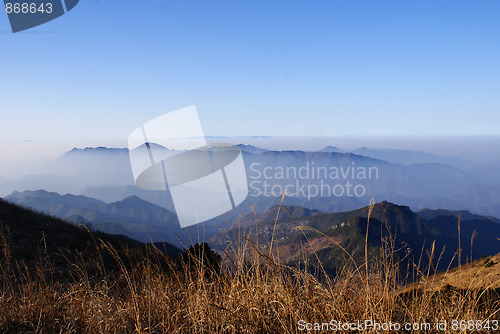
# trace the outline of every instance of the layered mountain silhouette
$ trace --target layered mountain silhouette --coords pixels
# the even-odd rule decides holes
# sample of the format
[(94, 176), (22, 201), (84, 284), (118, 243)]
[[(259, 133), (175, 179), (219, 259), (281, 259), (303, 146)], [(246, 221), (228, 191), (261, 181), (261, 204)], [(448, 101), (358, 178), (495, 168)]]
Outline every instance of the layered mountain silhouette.
[[(305, 207), (323, 212), (333, 212), (353, 210), (367, 204), (371, 199), (386, 200), (407, 205), (416, 210), (423, 208), (457, 210), (467, 210), (479, 214), (500, 217), (500, 175), (495, 167), (481, 165), (460, 159), (442, 157), (422, 152), (404, 150), (356, 149), (351, 154), (331, 145), (317, 152), (291, 151), (274, 151), (240, 144), (246, 168), (250, 194), (245, 202), (228, 215), (229, 220), (249, 211), (251, 205), (259, 211), (263, 211), (280, 202), (283, 188), (292, 185), (297, 191), (297, 183), (320, 187), (322, 180), (331, 187), (349, 183), (364, 187), (363, 196), (340, 196), (324, 195), (314, 196), (298, 191), (286, 198), (286, 204)], [(71, 150), (33, 174), (2, 181), (0, 187), (5, 195), (15, 191), (43, 189), (60, 193), (70, 193), (87, 196), (109, 203), (120, 201), (130, 196), (135, 196), (171, 211), (176, 210), (169, 195), (161, 191), (147, 191), (135, 187), (127, 149), (98, 147)], [(309, 170), (327, 168), (329, 176), (300, 178), (293, 174), (280, 177), (276, 172), (280, 169), (298, 171), (306, 166)], [(351, 171), (374, 169), (372, 178), (353, 177)], [(338, 178), (330, 178), (330, 168), (336, 168)], [(268, 174), (270, 179), (263, 179), (264, 168)], [(268, 188), (264, 189), (263, 181), (268, 182)]]

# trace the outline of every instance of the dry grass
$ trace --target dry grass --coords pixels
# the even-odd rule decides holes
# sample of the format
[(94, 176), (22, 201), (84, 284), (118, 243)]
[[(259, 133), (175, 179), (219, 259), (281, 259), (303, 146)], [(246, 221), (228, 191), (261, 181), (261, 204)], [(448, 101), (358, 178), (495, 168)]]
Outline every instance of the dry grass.
[[(399, 286), (398, 267), (393, 258), (391, 244), (387, 242), (378, 260), (368, 260), (359, 267), (348, 262), (336, 278), (321, 279), (307, 272), (280, 264), (276, 253), (263, 253), (258, 245), (253, 244), (243, 236), (228, 247), (224, 255), (220, 272), (214, 272), (203, 260), (200, 254), (176, 261), (151, 248), (145, 256), (126, 249), (118, 250), (99, 240), (95, 240), (98, 253), (106, 252), (112, 255), (119, 270), (100, 270), (89, 274), (85, 261), (68, 263), (71, 279), (64, 281), (58, 278), (54, 267), (42, 261), (34, 268), (29, 268), (12, 257), (8, 237), (2, 234), (0, 262), (0, 332), (18, 333), (25, 332), (53, 333), (300, 333), (299, 320), (309, 323), (325, 323), (335, 320), (342, 322), (370, 320), (380, 323), (430, 323), (433, 327), (436, 322), (459, 320), (482, 320), (499, 318), (498, 304), (493, 298), (483, 299), (474, 286), (467, 286), (464, 293), (449, 289), (444, 293), (436, 292), (435, 285), (429, 284), (406, 289)], [(417, 281), (426, 282), (437, 277), (429, 268), (416, 268)], [(366, 332), (381, 332), (368, 327)], [(412, 330), (419, 333), (426, 331)]]

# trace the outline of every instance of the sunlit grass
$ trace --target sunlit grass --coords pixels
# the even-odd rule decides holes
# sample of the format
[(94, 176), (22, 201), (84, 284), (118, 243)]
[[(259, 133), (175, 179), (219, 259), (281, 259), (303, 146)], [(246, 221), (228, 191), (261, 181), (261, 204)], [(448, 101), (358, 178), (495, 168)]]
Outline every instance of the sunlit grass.
[[(280, 263), (278, 246), (263, 248), (242, 235), (226, 246), (219, 268), (217, 259), (207, 246), (193, 248), (181, 258), (171, 259), (152, 246), (144, 253), (132, 248), (117, 249), (105, 241), (96, 238), (93, 259), (68, 260), (65, 280), (60, 280), (57, 269), (49, 262), (47, 254), (40, 254), (40, 260), (34, 268), (30, 268), (12, 256), (8, 235), (2, 227), (0, 238), (1, 247), (0, 278), (0, 328), (1, 332), (94, 333), (138, 332), (144, 333), (300, 333), (299, 320), (308, 323), (350, 322), (369, 320), (379, 323), (434, 323), (446, 321), (498, 319), (498, 297), (491, 283), (481, 285), (481, 277), (459, 290), (446, 284), (445, 275), (436, 274), (431, 268), (433, 260), (424, 269), (413, 263), (413, 284), (402, 287), (398, 263), (395, 263), (393, 245), (390, 238), (384, 240), (380, 255), (374, 260), (369, 258), (367, 245), (365, 249), (365, 263), (358, 264), (348, 258), (336, 277), (331, 277), (324, 273), (318, 275)], [(112, 255), (115, 267), (107, 270), (101, 254)], [(431, 259), (438, 259), (439, 252), (432, 247), (423, 253)], [(97, 263), (100, 270), (88, 270), (88, 262)], [(376, 332), (373, 328), (367, 328), (367, 333)], [(340, 247), (333, 239), (332, 247)], [(453, 270), (456, 276), (462, 267)]]

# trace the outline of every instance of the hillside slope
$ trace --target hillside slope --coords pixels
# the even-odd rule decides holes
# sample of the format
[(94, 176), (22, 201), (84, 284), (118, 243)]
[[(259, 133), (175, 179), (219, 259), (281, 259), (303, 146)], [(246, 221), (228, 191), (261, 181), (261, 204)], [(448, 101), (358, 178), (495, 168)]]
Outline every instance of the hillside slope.
[[(27, 209), (0, 199), (0, 245), (3, 264), (11, 263), (21, 265), (26, 264), (27, 268), (34, 268), (41, 265), (52, 265), (62, 274), (66, 273), (71, 263), (80, 263), (84, 261), (88, 267), (97, 270), (103, 270), (103, 267), (110, 268), (116, 268), (117, 263), (108, 252), (104, 251), (103, 245), (106, 244), (118, 250), (124, 247), (141, 252), (145, 250), (145, 245), (122, 235), (111, 235), (96, 231), (91, 231), (84, 226), (76, 226), (60, 219)], [(165, 248), (172, 255), (176, 255), (181, 251), (168, 244)]]

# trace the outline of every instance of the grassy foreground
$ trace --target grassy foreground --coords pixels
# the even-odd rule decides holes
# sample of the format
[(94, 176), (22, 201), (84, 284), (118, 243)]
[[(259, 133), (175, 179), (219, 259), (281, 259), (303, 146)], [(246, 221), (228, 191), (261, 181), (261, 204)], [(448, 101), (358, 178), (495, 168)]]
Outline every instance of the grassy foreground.
[[(346, 263), (340, 275), (332, 279), (321, 274), (321, 267), (318, 275), (281, 264), (277, 253), (262, 253), (258, 245), (251, 244), (244, 236), (228, 247), (220, 263), (207, 246), (193, 248), (181, 258), (171, 259), (152, 246), (144, 252), (125, 247), (120, 250), (97, 238), (92, 252), (69, 258), (63, 266), (41, 253), (36, 265), (29, 266), (12, 256), (8, 233), (2, 229), (0, 241), (0, 332), (11, 333), (33, 332), (44, 333), (278, 333), (333, 332), (337, 324), (370, 321), (372, 325), (345, 332), (402, 332), (407, 322), (411, 327), (408, 332), (421, 333), (425, 332), (446, 333), (495, 332), (495, 321), (500, 318), (497, 290), (482, 278), (459, 289), (448, 285), (444, 275), (436, 275), (431, 268), (414, 268), (415, 275), (413, 284), (402, 286), (398, 271), (398, 264), (394, 262), (390, 245), (381, 250), (380, 255), (360, 264)], [(446, 331), (436, 329), (436, 322), (446, 323)], [(110, 268), (106, 262), (105, 257), (109, 257), (115, 262)], [(427, 252), (430, 257), (435, 257), (432, 249)], [(486, 266), (491, 271), (492, 263)]]

